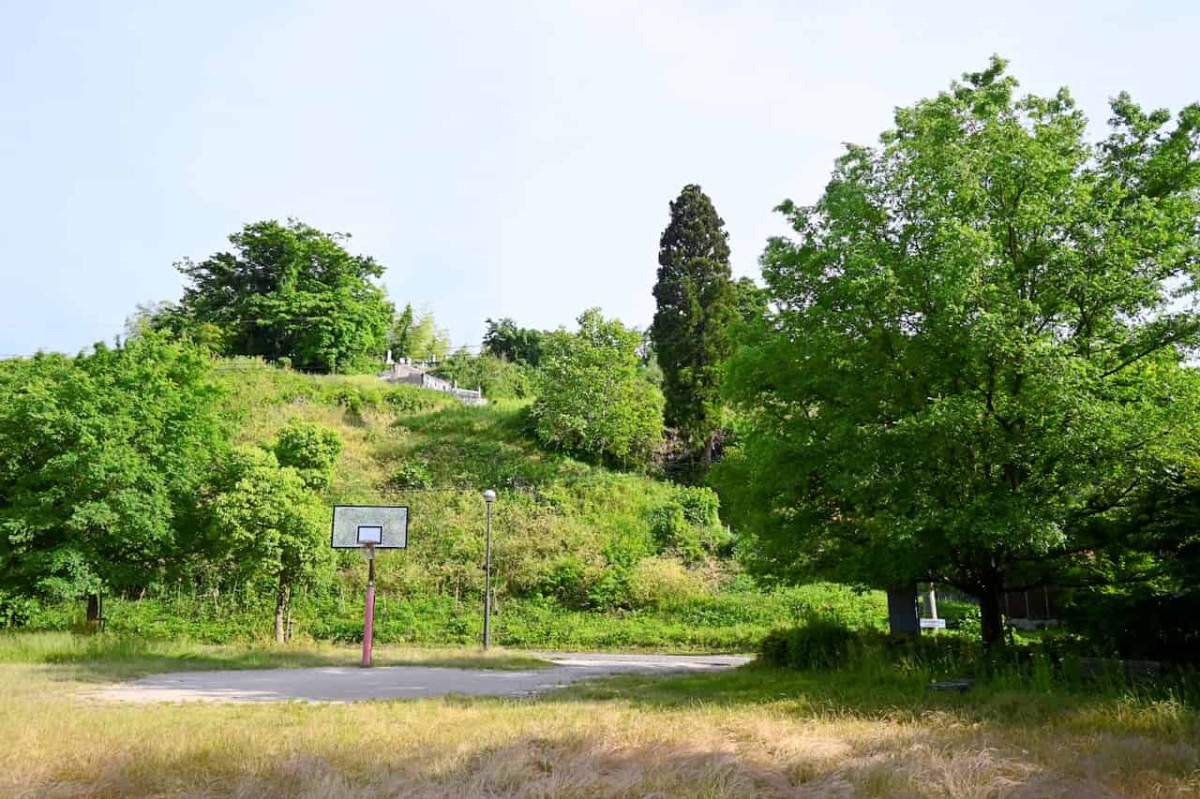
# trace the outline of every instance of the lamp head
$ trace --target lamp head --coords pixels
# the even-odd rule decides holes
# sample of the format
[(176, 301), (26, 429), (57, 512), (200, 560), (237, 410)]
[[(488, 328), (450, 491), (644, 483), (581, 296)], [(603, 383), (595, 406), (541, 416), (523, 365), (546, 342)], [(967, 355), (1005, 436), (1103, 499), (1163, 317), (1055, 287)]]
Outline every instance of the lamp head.
[(495, 491), (491, 489), (483, 491), (483, 497), (487, 503), (491, 503), (495, 501), (497, 495)]

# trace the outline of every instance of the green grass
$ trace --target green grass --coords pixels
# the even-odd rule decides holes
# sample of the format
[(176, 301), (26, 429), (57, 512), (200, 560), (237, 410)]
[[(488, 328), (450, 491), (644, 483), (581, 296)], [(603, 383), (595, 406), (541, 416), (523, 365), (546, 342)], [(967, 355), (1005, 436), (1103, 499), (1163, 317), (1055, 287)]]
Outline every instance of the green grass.
[(1194, 703), (1185, 700), (1172, 685), (1090, 684), (1045, 683), (1011, 674), (980, 680), (965, 693), (931, 691), (929, 674), (873, 665), (842, 671), (798, 671), (752, 664), (735, 670), (665, 678), (627, 674), (572, 686), (564, 694), (580, 701), (622, 701), (652, 709), (754, 706), (771, 707), (801, 716), (826, 719), (851, 718), (917, 723), (931, 714), (953, 716), (959, 723), (1046, 726), (1065, 726), (1079, 733), (1102, 731), (1119, 732), (1132, 727), (1155, 730), (1159, 735), (1200, 736), (1200, 716)]
[[(360, 665), (362, 648), (309, 642), (280, 645), (267, 644), (217, 645), (156, 641), (107, 634), (89, 635), (52, 632), (48, 633), (0, 633), (0, 663), (69, 666), (77, 677), (101, 680), (125, 679), (156, 673), (179, 671), (297, 668)], [(547, 661), (524, 653), (493, 650), (488, 651), (454, 648), (405, 648), (384, 646), (374, 648), (373, 663), (378, 666), (418, 665), (469, 669), (522, 670), (544, 668), (550, 665)]]
[[(842, 618), (852, 628), (868, 627), (884, 619), (884, 596), (875, 592), (860, 594), (839, 585), (817, 584), (771, 591), (719, 590), (637, 611), (609, 612), (568, 610), (549, 600), (504, 599), (498, 604), (493, 626), (494, 640), (501, 646), (530, 649), (603, 650), (639, 650), (669, 652), (743, 652), (755, 650), (763, 637), (775, 628), (791, 626), (813, 616)], [(184, 595), (180, 599), (110, 600), (105, 602), (106, 630), (119, 637), (212, 644), (265, 641), (272, 633), (272, 609), (262, 602), (243, 606), (232, 596), (219, 601)], [(414, 596), (402, 577), (393, 572), (380, 582), (376, 611), (376, 642), (414, 646), (467, 646), (482, 640), (482, 601), (476, 597), (459, 601), (448, 595)], [(340, 596), (298, 596), (293, 616), (296, 638), (350, 644), (361, 640), (363, 610), (360, 589)], [(48, 608), (33, 624), (39, 630), (61, 630), (82, 625), (83, 603)]]

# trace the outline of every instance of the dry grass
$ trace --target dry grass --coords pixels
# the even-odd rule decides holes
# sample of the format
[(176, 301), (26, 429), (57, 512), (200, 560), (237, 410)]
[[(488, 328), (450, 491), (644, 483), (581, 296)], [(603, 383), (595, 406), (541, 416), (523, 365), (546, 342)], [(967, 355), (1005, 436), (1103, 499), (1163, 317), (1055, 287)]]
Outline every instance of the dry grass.
[[(0, 795), (18, 797), (480, 797), (1004, 797), (1200, 796), (1200, 758), (1191, 711), (1169, 702), (1108, 700), (1038, 703), (1029, 719), (1004, 720), (1004, 696), (930, 701), (891, 709), (872, 700), (823, 710), (799, 693), (809, 689), (774, 672), (669, 680), (630, 679), (527, 701), (456, 698), (338, 705), (120, 705), (88, 701), (71, 665), (8, 664), (0, 669)], [(718, 686), (777, 681), (774, 698), (740, 702)]]

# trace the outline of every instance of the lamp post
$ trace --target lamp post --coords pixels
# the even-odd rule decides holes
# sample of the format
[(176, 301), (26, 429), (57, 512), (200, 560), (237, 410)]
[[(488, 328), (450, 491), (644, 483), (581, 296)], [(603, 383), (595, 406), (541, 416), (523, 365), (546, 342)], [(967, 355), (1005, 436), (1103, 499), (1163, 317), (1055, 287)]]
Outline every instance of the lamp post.
[(483, 494), (487, 509), (485, 559), (485, 604), (483, 626), (483, 649), (487, 650), (490, 645), (491, 587), (491, 530), (492, 506), (497, 494), (494, 490), (488, 489)]

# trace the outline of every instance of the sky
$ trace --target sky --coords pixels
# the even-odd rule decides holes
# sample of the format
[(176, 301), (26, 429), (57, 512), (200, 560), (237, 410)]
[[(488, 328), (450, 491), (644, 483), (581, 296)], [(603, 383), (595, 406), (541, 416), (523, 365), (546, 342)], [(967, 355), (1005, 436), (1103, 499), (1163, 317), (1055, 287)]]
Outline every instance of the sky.
[(772, 209), (787, 197), (803, 205), (817, 200), (845, 142), (873, 144), (899, 107), (936, 93), (999, 53), (1027, 92), (1049, 93), (1067, 85), (1101, 134), (1110, 96), (1127, 89), (1142, 105), (1177, 109), (1200, 98), (1200, 2), (1174, 2), (947, 2), (583, 0), (452, 2), (329, 0), (165, 2), (0, 0), (0, 356), (81, 349), (118, 335), (137, 303), (179, 298), (184, 283), (172, 264), (225, 249), (227, 236), (253, 220), (297, 218), (322, 230), (350, 233), (350, 250), (372, 255), (387, 268), (384, 282), (393, 301), (432, 311), (455, 345), (478, 346), (486, 318), (511, 317), (527, 328), (570, 327), (580, 312), (594, 305), (638, 328), (652, 319), (657, 249), (670, 202), (688, 183), (700, 183), (727, 224), (735, 276), (754, 275), (767, 238), (787, 231)]

